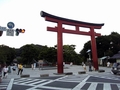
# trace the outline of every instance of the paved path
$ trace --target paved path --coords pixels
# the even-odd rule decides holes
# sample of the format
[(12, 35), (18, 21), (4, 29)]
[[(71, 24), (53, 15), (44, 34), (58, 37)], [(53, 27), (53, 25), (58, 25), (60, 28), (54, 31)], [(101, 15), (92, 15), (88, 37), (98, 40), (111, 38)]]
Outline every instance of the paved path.
[[(24, 68), (23, 74), (28, 74), (31, 76), (28, 78), (20, 78), (20, 76), (16, 74), (18, 73), (16, 72), (12, 72), (8, 75), (7, 79), (3, 79), (3, 81), (0, 85), (0, 90), (6, 90), (7, 87), (7, 90), (16, 90), (17, 87), (17, 90), (120, 90), (120, 77), (114, 75), (110, 73), (111, 69), (106, 67), (99, 67), (99, 69), (103, 69), (106, 71), (100, 73), (97, 71), (93, 71), (91, 72), (87, 71), (86, 74), (78, 74), (79, 71), (83, 71), (83, 67), (78, 65), (74, 65), (72, 66), (66, 65), (64, 69), (64, 73), (71, 72), (74, 74), (72, 75), (55, 74), (53, 73), (57, 73), (57, 69), (55, 67), (53, 68), (47, 67), (42, 70), (38, 70), (38, 68), (37, 68), (34, 70), (33, 70), (30, 68)], [(40, 75), (44, 75), (42, 74), (49, 74), (49, 77), (40, 77)], [(88, 66), (87, 69), (88, 71)]]
[(83, 76), (79, 75), (69, 75), (71, 76), (65, 75), (67, 76), (56, 76), (52, 77), (40, 78), (20, 78), (14, 79), (14, 81), (13, 85), (12, 90), (16, 90), (17, 87), (17, 90), (119, 90), (120, 83), (120, 79), (114, 78), (109, 78), (97, 76), (94, 76), (90, 75), (92, 76), (82, 75)]

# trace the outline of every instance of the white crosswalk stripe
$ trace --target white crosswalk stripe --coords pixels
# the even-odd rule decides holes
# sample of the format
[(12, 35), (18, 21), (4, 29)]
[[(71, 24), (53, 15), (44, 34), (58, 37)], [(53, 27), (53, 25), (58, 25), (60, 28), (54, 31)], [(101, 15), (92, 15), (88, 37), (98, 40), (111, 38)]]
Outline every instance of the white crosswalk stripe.
[[(8, 87), (9, 82), (6, 82), (7, 78), (3, 79), (2, 82), (0, 83), (0, 90), (7, 90), (7, 87)], [(4, 81), (5, 80), (5, 81)]]
[(47, 81), (49, 80), (45, 80), (35, 79), (25, 78), (22, 78), (15, 80), (13, 84), (20, 85), (32, 86), (36, 86), (36, 85)]
[(98, 83), (91, 83), (91, 84), (88, 89), (89, 90), (96, 90), (97, 84)]
[[(112, 88), (112, 84), (108, 83), (106, 83), (100, 84), (104, 87), (100, 89), (97, 88), (97, 87), (99, 83), (87, 83), (83, 82), (81, 83), (76, 87), (73, 89), (71, 90), (114, 90), (116, 89), (112, 89), (111, 86)], [(118, 87), (116, 90), (119, 90), (120, 90), (120, 89), (119, 89), (118, 85), (114, 85), (117, 87)], [(87, 85), (88, 84), (90, 85)]]
[(7, 84), (4, 84), (0, 85), (0, 90), (4, 90), (2, 89), (6, 90), (7, 86)]
[[(88, 81), (90, 82), (86, 81), (92, 76), (89, 76), (87, 77), (74, 88), (71, 90), (120, 90), (120, 84), (118, 83), (111, 83), (113, 82), (108, 83), (104, 82), (94, 82), (90, 81), (92, 82)], [(107, 79), (102, 77), (102, 78), (100, 76), (96, 76), (96, 78), (97, 80), (97, 77), (100, 77), (101, 79)], [(109, 79), (111, 78), (106, 78)], [(112, 77), (111, 80), (113, 79)], [(116, 78), (115, 80), (117, 80)]]
[(105, 83), (104, 86), (103, 90), (111, 90), (111, 87), (109, 83)]
[(31, 83), (28, 85), (35, 85), (39, 83), (45, 82), (47, 80), (40, 80), (42, 81), (33, 82), (35, 83)]
[(69, 81), (74, 82), (79, 82), (85, 79), (88, 75), (83, 75), (85, 76), (80, 75), (82, 76), (77, 75), (75, 76), (67, 76), (64, 78), (59, 80), (66, 81), (71, 82)]

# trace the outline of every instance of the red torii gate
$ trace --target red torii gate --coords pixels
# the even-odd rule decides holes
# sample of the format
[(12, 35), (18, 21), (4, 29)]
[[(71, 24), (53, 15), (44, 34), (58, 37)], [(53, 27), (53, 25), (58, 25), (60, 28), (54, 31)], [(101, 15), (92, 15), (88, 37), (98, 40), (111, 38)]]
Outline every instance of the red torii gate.
[[(99, 24), (91, 23), (78, 21), (64, 18), (49, 14), (43, 11), (41, 11), (40, 15), (42, 16), (40, 17), (45, 17), (45, 20), (48, 21), (57, 23), (57, 27), (47, 27), (47, 31), (50, 31), (57, 32), (57, 65), (58, 73), (63, 73), (63, 38), (62, 33), (68, 33), (73, 34), (86, 35), (91, 36), (91, 43), (92, 53), (93, 61), (93, 65), (96, 71), (97, 69), (98, 71), (98, 61), (97, 54), (96, 45), (96, 41), (95, 36), (101, 36), (101, 34), (99, 33), (94, 32), (94, 29), (101, 29), (101, 28), (104, 24), (105, 23)], [(75, 29), (77, 30), (71, 30), (62, 28), (62, 24), (71, 25), (71, 26), (75, 26)], [(79, 28), (80, 27), (90, 28), (90, 31), (88, 32), (80, 31)]]

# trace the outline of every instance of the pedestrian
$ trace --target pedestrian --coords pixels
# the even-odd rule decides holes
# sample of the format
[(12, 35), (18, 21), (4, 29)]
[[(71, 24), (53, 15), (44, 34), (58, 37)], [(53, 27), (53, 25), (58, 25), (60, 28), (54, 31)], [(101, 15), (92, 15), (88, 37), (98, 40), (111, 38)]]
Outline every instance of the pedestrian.
[(112, 68), (114, 69), (112, 70), (117, 70), (117, 64), (118, 63), (114, 62)]
[(84, 62), (83, 67), (84, 71), (86, 71), (86, 66)]
[(74, 64), (71, 62), (70, 65), (71, 66)]
[(3, 77), (6, 78), (7, 78), (8, 72), (8, 67), (5, 65), (3, 68)]
[(22, 75), (23, 69), (23, 65), (22, 64), (18, 64), (18, 76), (19, 74)]
[(8, 69), (8, 73), (11, 73), (11, 66), (9, 64)]
[(36, 65), (37, 61), (33, 58), (33, 69), (36, 69)]
[(2, 81), (2, 65), (0, 63), (0, 84)]
[(84, 64), (84, 62), (82, 62), (82, 67)]
[(16, 65), (14, 63), (12, 68), (13, 72), (17, 71), (16, 70)]
[(43, 68), (43, 60), (38, 60), (38, 64), (39, 70)]
[(36, 69), (36, 62), (34, 62), (33, 67), (33, 69)]
[(92, 71), (92, 64), (90, 60), (89, 63), (89, 71)]
[(33, 71), (33, 63), (31, 63), (31, 67)]
[(65, 62), (63, 62), (63, 66), (65, 67)]
[(110, 62), (107, 62), (107, 66), (109, 69), (110, 65)]

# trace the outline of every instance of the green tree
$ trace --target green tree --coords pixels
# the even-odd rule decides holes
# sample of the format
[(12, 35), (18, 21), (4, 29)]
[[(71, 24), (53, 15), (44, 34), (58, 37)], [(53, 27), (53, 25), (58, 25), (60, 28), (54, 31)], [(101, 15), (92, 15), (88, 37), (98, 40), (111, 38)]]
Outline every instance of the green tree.
[(34, 59), (38, 59), (37, 58), (39, 54), (39, 52), (36, 47), (32, 44), (30, 45), (26, 45), (22, 47), (21, 48), (21, 53), (20, 57), (21, 55), (21, 60), (19, 60), (20, 63), (29, 64), (33, 61), (33, 57)]
[[(117, 32), (113, 32), (109, 35), (106, 35), (97, 37), (96, 40), (97, 52), (98, 58), (100, 58), (104, 56), (112, 56), (117, 53), (118, 53), (119, 50), (120, 52), (120, 34), (117, 33)], [(88, 54), (85, 52), (89, 49), (91, 49), (91, 41), (88, 41), (88, 42), (84, 44), (84, 48), (80, 51), (80, 54), (84, 57), (82, 58), (86, 58), (84, 59), (88, 58)]]
[(63, 52), (64, 62), (73, 62), (75, 64), (80, 64), (82, 60), (81, 61), (80, 55), (75, 52), (75, 45), (64, 45), (63, 48)]
[(15, 49), (13, 48), (11, 48), (5, 45), (0, 45), (0, 62), (2, 63), (11, 64), (13, 60), (15, 57)]
[(54, 47), (50, 47), (44, 46), (40, 49), (40, 52), (38, 58), (40, 59), (47, 60), (49, 62), (55, 63), (57, 60), (57, 56), (56, 49)]

